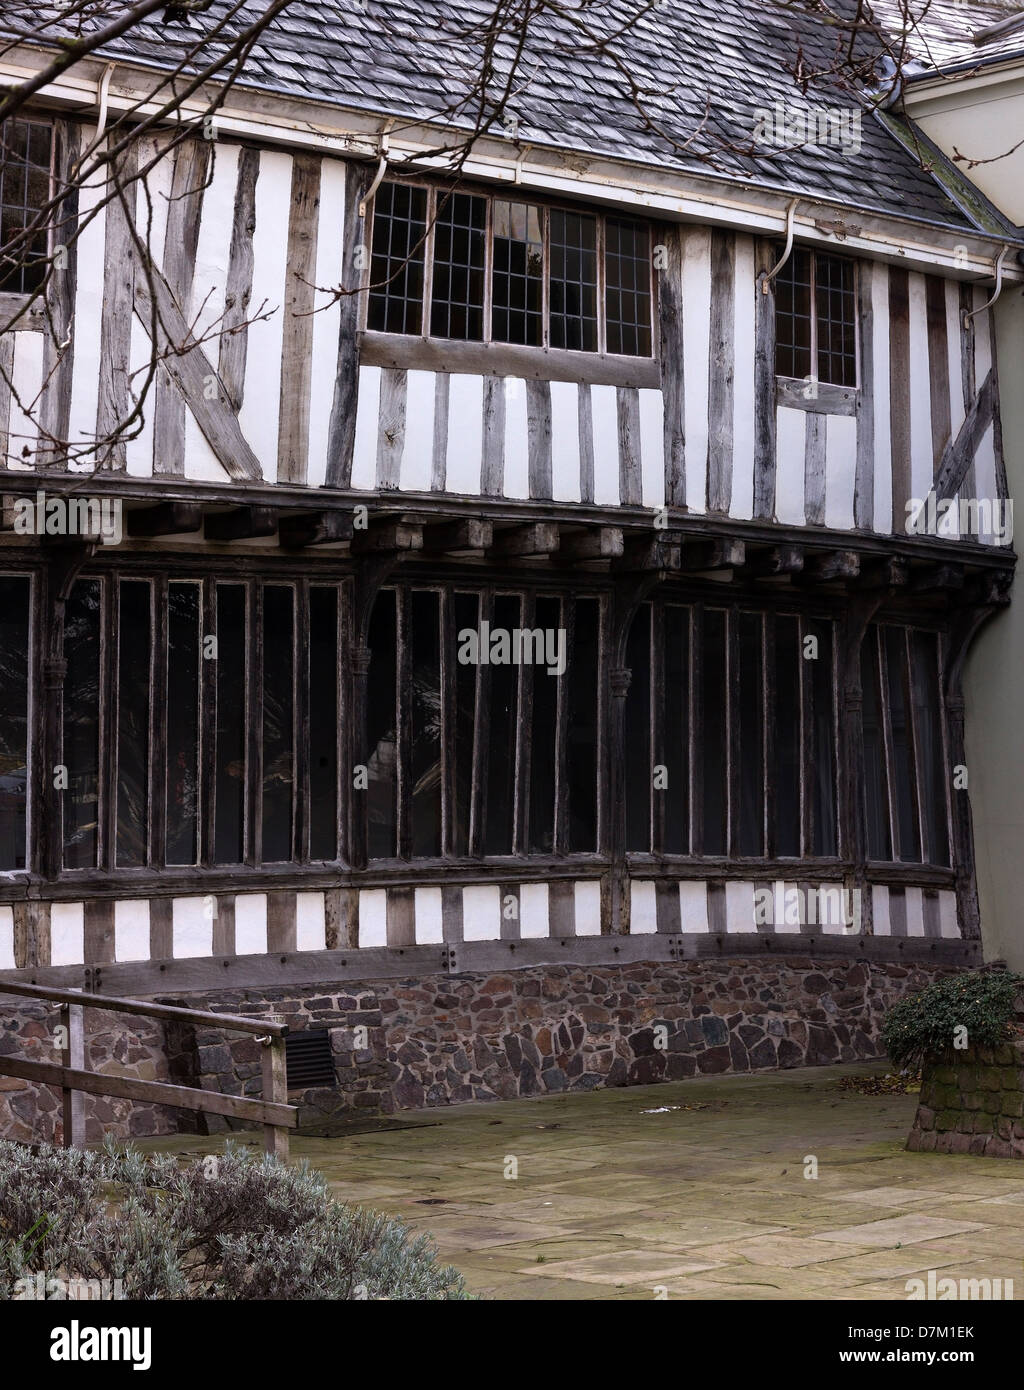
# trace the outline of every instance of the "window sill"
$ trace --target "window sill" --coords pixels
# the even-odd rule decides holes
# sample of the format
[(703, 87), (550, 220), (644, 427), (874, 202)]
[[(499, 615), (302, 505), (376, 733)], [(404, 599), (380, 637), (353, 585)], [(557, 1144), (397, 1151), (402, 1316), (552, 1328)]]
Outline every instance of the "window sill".
[[(45, 301), (42, 294), (35, 295), (0, 291), (0, 332), (4, 332), (11, 320), (18, 314), (23, 314), (12, 331), (42, 331), (45, 321)], [(27, 312), (21, 313), (28, 306)]]
[(820, 382), (813, 382), (802, 378), (796, 379), (778, 376), (776, 380), (776, 405), (824, 414), (853, 416), (857, 414), (860, 393), (859, 388)]
[(365, 330), (358, 335), (361, 365), (451, 373), (525, 378), (638, 388), (661, 388), (661, 363), (656, 359), (541, 348), (510, 344), (472, 342), (418, 337)]

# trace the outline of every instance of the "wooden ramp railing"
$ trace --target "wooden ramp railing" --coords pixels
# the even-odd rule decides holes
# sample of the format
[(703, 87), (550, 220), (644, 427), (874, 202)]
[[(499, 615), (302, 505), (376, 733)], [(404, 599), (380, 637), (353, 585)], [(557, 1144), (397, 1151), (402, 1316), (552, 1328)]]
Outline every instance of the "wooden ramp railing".
[[(297, 1126), (297, 1108), (286, 1103), (287, 1091), (285, 1049), (286, 1024), (82, 992), (0, 980), (0, 993), (61, 1004), (61, 1065), (0, 1056), (0, 1075), (51, 1085), (62, 1089), (64, 1147), (83, 1147), (85, 1138), (84, 1097), (85, 1093), (148, 1102), (263, 1124), (266, 1151), (288, 1160), (288, 1130)], [(257, 1099), (88, 1070), (85, 1064), (84, 1007), (253, 1034), (263, 1044), (263, 1099)]]

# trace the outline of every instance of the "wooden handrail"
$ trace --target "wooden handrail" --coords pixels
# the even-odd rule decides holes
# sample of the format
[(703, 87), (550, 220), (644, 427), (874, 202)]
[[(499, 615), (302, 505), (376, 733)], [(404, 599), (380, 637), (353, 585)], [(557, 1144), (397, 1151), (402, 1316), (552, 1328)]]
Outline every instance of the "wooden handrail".
[(0, 980), (0, 993), (7, 993), (54, 1002), (76, 1004), (119, 1012), (223, 1027), (228, 1030), (283, 1038), (288, 1032), (288, 1025), (279, 1023), (130, 999), (124, 999), (72, 990)]
[[(81, 1147), (84, 1143), (84, 1093), (155, 1103), (175, 1108), (253, 1120), (263, 1125), (266, 1151), (288, 1161), (288, 1129), (297, 1127), (298, 1108), (288, 1104), (284, 1040), (289, 1031), (286, 1024), (69, 990), (0, 980), (0, 992), (60, 1005), (64, 1034), (61, 1065), (0, 1056), (0, 1074), (61, 1088), (63, 1095), (63, 1147)], [(85, 1066), (84, 1007), (95, 1008), (158, 1019), (192, 1023), (255, 1035), (263, 1046), (263, 1100), (136, 1078), (89, 1071)]]

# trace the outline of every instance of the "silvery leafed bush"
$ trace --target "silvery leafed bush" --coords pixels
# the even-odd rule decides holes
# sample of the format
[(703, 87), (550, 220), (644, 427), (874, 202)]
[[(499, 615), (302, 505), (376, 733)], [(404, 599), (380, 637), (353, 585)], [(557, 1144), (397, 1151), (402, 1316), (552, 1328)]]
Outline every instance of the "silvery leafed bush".
[(171, 1155), (147, 1156), (132, 1148), (117, 1153), (111, 1144), (101, 1152), (23, 1146), (0, 1140), (0, 1299), (39, 1296), (30, 1292), (53, 1280), (72, 1298), (85, 1283), (126, 1299), (326, 1299), (448, 1300), (469, 1298), (457, 1270), (438, 1265), (435, 1249), (426, 1237), (414, 1238), (402, 1224), (376, 1211), (334, 1203), (322, 1176), (305, 1167), (294, 1169), (231, 1145), (220, 1156), (181, 1163)]

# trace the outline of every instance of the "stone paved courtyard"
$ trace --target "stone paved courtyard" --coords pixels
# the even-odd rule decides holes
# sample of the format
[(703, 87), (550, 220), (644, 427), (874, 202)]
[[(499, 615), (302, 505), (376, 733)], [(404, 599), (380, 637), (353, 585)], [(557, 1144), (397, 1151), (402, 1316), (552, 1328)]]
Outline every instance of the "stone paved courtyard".
[[(1017, 1296), (1024, 1294), (1024, 1162), (903, 1151), (918, 1099), (912, 1095), (869, 1096), (839, 1088), (839, 1078), (886, 1070), (863, 1064), (605, 1090), (579, 1095), (408, 1112), (390, 1123), (408, 1125), (329, 1138), (294, 1137), (292, 1151), (324, 1172), (338, 1198), (375, 1206), (430, 1234), (476, 1294), (493, 1299), (905, 1299), (910, 1277), (1012, 1278)], [(145, 1147), (215, 1153), (223, 1139), (182, 1138), (147, 1141)], [(806, 1157), (817, 1158), (818, 1178), (804, 1177)]]

